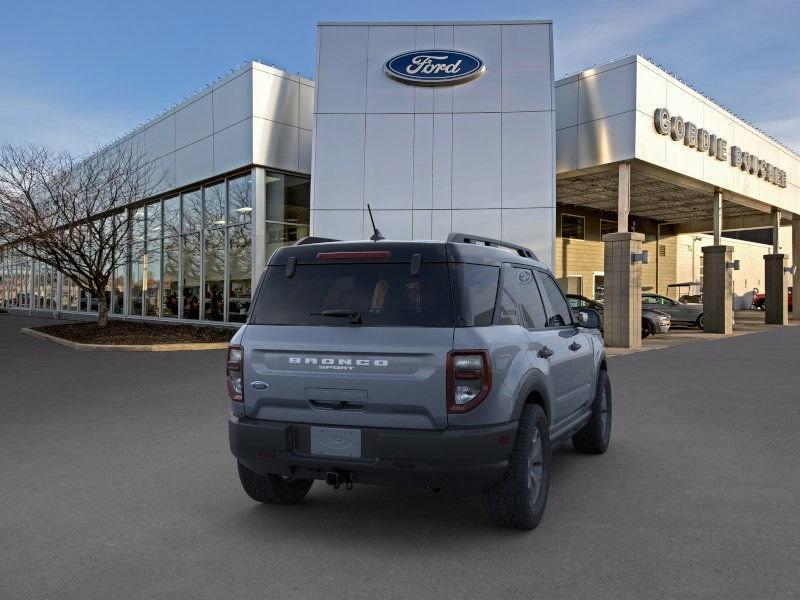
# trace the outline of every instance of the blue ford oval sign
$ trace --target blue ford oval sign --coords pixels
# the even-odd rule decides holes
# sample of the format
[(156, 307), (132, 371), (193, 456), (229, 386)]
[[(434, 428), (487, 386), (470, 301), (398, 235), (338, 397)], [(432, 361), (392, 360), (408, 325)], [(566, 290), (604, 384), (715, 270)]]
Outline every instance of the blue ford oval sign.
[(473, 80), (482, 75), (485, 70), (484, 62), (473, 55), (463, 52), (451, 50), (419, 50), (406, 52), (393, 57), (385, 63), (384, 71), (387, 76), (400, 82), (413, 85), (437, 86), (442, 85), (453, 85)]

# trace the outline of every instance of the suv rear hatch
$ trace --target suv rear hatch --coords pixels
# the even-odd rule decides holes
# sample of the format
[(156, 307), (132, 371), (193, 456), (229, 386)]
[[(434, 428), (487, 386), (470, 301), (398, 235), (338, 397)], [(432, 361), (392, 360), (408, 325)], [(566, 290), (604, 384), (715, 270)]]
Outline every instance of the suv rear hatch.
[(241, 342), (244, 349), (244, 398), (246, 414), (252, 418), (299, 423), (398, 428), (439, 429), (447, 427), (446, 390), (446, 361), (453, 342), (454, 315), (447, 260), (443, 244), (384, 243), (317, 244), (286, 247), (275, 253), (259, 284), (253, 311)]

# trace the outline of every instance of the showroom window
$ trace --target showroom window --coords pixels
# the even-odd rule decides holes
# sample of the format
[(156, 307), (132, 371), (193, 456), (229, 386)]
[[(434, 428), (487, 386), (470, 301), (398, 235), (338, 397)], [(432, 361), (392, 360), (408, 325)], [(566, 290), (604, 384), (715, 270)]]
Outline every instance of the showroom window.
[[(121, 212), (118, 218), (130, 220), (129, 241), (125, 249), (128, 260), (113, 272), (106, 291), (110, 313), (119, 316), (137, 316), (217, 321), (245, 322), (250, 307), (253, 255), (253, 204), (252, 171), (164, 197)], [(35, 264), (7, 250), (0, 261), (0, 305), (41, 308), (53, 307), (71, 311), (97, 311), (98, 299), (71, 280), (45, 265)], [(265, 251), (268, 257), (275, 249), (307, 236), (309, 231), (310, 181), (308, 177), (266, 172), (267, 214), (261, 217), (266, 225)]]
[(602, 219), (600, 221), (601, 237), (607, 234), (616, 233), (618, 230), (618, 222), (614, 221)]
[(561, 238), (585, 240), (585, 219), (581, 216), (566, 214), (561, 214)]
[(310, 180), (306, 177), (294, 176), (268, 172), (266, 178), (266, 185), (267, 241), (266, 256), (267, 260), (278, 249), (309, 235), (310, 197)]

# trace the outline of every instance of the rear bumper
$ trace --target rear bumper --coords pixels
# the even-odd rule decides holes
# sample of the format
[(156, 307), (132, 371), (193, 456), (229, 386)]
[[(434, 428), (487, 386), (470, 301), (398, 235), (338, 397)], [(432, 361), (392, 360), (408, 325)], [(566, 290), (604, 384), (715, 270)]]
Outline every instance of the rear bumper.
[(231, 451), (238, 461), (253, 471), (263, 474), (272, 473), (303, 478), (325, 479), (326, 473), (334, 470), (348, 473), (355, 483), (394, 484), (439, 488), (461, 491), (483, 491), (498, 481), (505, 474), (517, 427), (516, 422), (477, 428), (451, 428), (442, 431), (362, 428), (362, 459), (310, 455), (310, 425), (268, 421), (229, 415), (229, 438)]

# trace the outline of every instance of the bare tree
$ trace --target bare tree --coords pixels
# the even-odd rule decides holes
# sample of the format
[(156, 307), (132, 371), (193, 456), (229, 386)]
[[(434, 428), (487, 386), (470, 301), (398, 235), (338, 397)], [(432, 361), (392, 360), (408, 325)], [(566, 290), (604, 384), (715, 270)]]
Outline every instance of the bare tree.
[(164, 174), (132, 143), (123, 143), (111, 148), (101, 150), (86, 159), (78, 159), (68, 153), (54, 151), (39, 145), (4, 145), (0, 150), (0, 245), (12, 244), (18, 253), (53, 266), (98, 299), (98, 325), (105, 326), (108, 321), (108, 305), (106, 288), (115, 269), (141, 257), (131, 254), (143, 252), (142, 245), (129, 245), (133, 224), (127, 216), (125, 207), (153, 195), (159, 187)]

